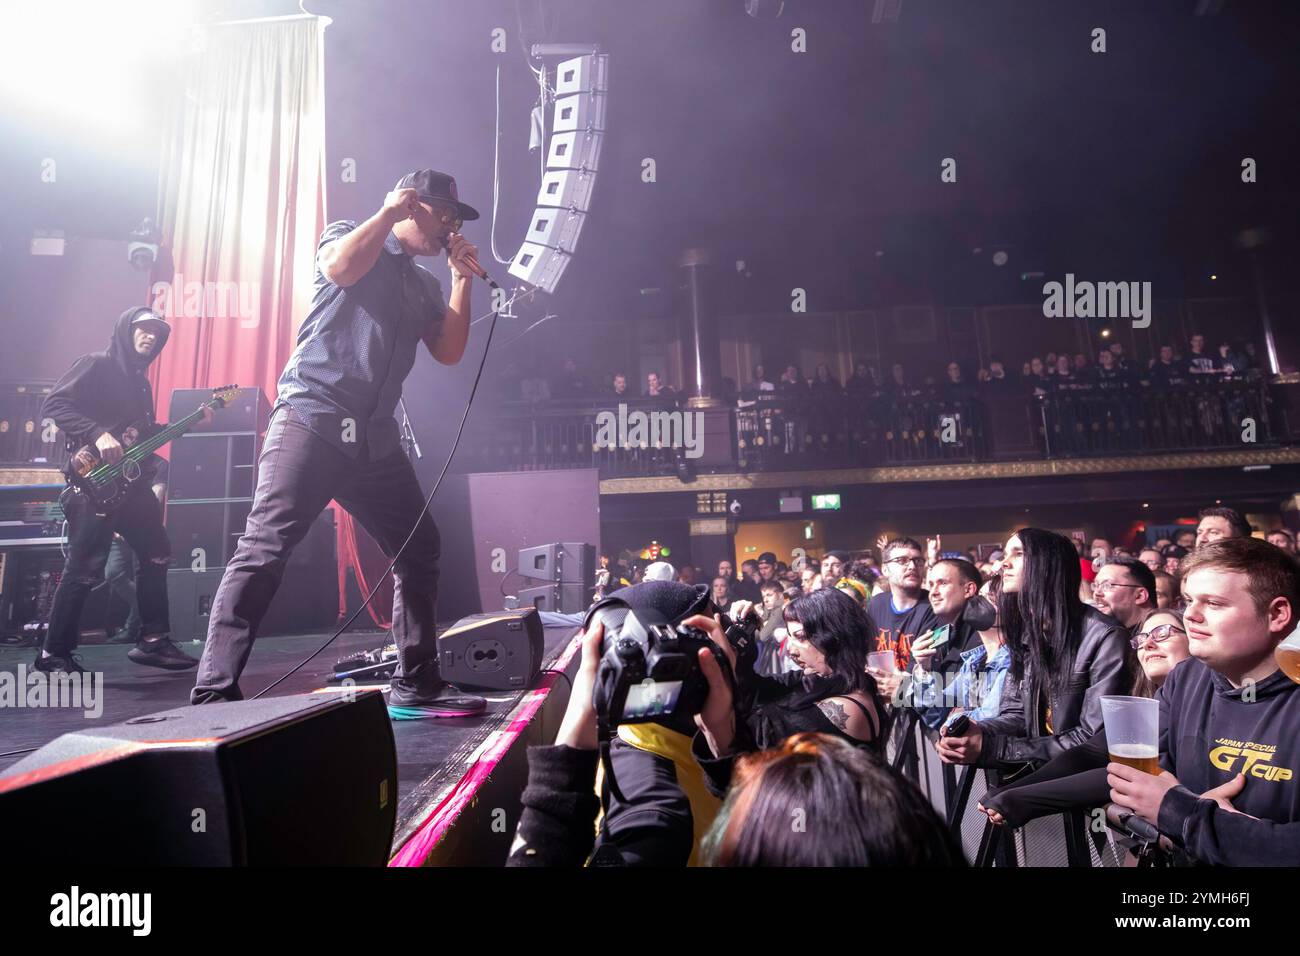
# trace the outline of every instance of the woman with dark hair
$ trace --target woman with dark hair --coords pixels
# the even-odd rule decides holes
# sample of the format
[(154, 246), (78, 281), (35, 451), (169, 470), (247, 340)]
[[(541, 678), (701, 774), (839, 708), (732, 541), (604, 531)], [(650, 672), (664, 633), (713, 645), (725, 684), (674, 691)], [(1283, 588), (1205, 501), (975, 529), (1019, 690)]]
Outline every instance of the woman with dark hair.
[[(882, 731), (884, 708), (878, 696), (874, 679), (867, 673), (868, 629), (865, 613), (853, 597), (830, 587), (807, 593), (784, 606), (783, 613), (787, 634), (785, 652), (800, 669), (776, 678), (755, 677), (750, 683), (750, 700), (740, 702), (752, 746), (741, 749), (764, 749), (776, 746), (793, 734), (801, 732), (828, 733), (881, 753), (885, 737)], [(727, 650), (731, 647), (720, 632), (711, 636)], [(733, 617), (742, 618), (748, 609), (742, 605), (733, 608)]]
[(726, 799), (702, 845), (706, 865), (741, 867), (768, 866), (966, 866), (961, 850), (922, 792), (879, 760), (842, 739), (820, 734), (802, 733), (790, 737), (778, 747), (739, 758)]
[(1101, 696), (1126, 693), (1131, 686), (1133, 669), (1128, 637), (1119, 622), (1080, 601), (1081, 570), (1076, 548), (1068, 538), (1043, 529), (1022, 528), (1007, 541), (1002, 576), (1003, 592), (999, 602), (999, 618), (1012, 659), (998, 717), (973, 723), (962, 737), (942, 737), (935, 746), (944, 762), (1010, 769), (1027, 764), (1038, 765), (1080, 744), (1102, 728)]
[[(1098, 807), (1109, 803), (1109, 786), (1106, 779), (1106, 768), (1109, 758), (1104, 731), (1094, 735), (1079, 746), (1058, 756), (1036, 771), (1010, 785), (986, 794), (978, 806), (996, 824), (1010, 823), (1018, 827), (1035, 818), (1071, 809)], [(1172, 669), (1191, 656), (1181, 611), (1172, 609), (1151, 609), (1143, 618), (1131, 641), (1141, 668), (1128, 695), (1153, 698)]]

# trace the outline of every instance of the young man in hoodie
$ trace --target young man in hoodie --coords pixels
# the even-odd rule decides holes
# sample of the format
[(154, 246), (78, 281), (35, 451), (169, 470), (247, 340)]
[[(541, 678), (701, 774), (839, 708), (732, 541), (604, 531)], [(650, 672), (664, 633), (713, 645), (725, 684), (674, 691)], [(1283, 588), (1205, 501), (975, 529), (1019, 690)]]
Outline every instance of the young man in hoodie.
[[(171, 643), (166, 575), (171, 549), (162, 521), (162, 510), (148, 479), (135, 483), (121, 505), (102, 515), (85, 495), (75, 493), (64, 500), (68, 529), (68, 557), (55, 595), (45, 642), (35, 662), (36, 669), (49, 673), (82, 671), (72, 655), (77, 645), (79, 620), (89, 591), (102, 581), (114, 533), (120, 533), (138, 557), (137, 595), (141, 620), (140, 636), (127, 658), (139, 664), (167, 669), (187, 669), (199, 663)], [(65, 434), (70, 452), (90, 444), (104, 463), (117, 463), (126, 448), (165, 427), (153, 421), (154, 401), (145, 370), (165, 346), (171, 329), (164, 320), (146, 308), (131, 308), (119, 315), (108, 350), (81, 356), (48, 394), (41, 412)], [(154, 471), (148, 459), (142, 469)]]
[(1111, 800), (1152, 821), (1196, 862), (1215, 865), (1300, 865), (1300, 705), (1300, 687), (1278, 668), (1274, 649), (1295, 628), (1300, 607), (1300, 563), (1276, 547), (1253, 537), (1236, 537), (1201, 546), (1186, 562), (1182, 586), (1187, 603), (1184, 619), (1192, 657), (1175, 667), (1160, 689), (1160, 775), (1150, 775), (1112, 761), (1107, 768)]
[[(427, 168), (404, 176), (369, 220), (331, 222), (321, 236), (317, 254), (313, 306), (299, 328), (297, 344), (282, 373), (259, 465), (258, 482), (246, 527), (213, 601), (208, 634), (190, 702), (197, 704), (243, 699), (239, 679), (291, 553), (332, 498), (338, 501), (395, 561), (392, 621), (398, 659), (388, 701), (391, 716), (399, 719), (468, 716), (484, 711), (484, 698), (457, 693), (441, 679), (435, 627), (441, 543), (412, 464), (402, 449), (394, 411), (421, 344), (442, 365), (456, 365), (464, 354), (469, 334), (470, 282), (477, 271), (476, 248), (458, 233), (463, 221), (477, 219), (479, 213), (459, 200), (453, 177)], [(413, 260), (445, 252), (450, 270), (450, 294), (445, 298), (440, 280)]]

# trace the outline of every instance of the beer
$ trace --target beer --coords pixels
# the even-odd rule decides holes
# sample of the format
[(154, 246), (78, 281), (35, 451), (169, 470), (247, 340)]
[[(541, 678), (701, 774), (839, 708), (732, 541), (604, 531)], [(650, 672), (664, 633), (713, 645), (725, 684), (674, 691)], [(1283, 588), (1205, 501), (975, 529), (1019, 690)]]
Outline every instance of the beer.
[(1109, 749), (1110, 760), (1151, 775), (1159, 775), (1161, 771), (1159, 764), (1157, 747), (1141, 744), (1110, 744)]
[(1300, 647), (1288, 639), (1275, 649), (1275, 658), (1280, 669), (1294, 682), (1300, 683)]

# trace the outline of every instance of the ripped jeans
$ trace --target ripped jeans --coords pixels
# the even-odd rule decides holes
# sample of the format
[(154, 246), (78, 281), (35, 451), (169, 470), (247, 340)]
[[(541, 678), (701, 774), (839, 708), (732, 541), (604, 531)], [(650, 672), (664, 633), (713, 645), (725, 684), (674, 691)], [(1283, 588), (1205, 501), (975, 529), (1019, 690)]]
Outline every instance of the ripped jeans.
[(55, 593), (45, 648), (52, 655), (67, 655), (77, 646), (80, 620), (87, 597), (91, 590), (102, 582), (114, 532), (119, 532), (137, 555), (139, 567), (136, 584), (142, 636), (166, 634), (170, 631), (166, 575), (170, 557), (170, 544), (163, 526), (161, 505), (146, 482), (140, 482), (112, 514), (99, 516), (85, 495), (72, 495), (65, 498), (68, 527), (68, 555), (60, 582)]

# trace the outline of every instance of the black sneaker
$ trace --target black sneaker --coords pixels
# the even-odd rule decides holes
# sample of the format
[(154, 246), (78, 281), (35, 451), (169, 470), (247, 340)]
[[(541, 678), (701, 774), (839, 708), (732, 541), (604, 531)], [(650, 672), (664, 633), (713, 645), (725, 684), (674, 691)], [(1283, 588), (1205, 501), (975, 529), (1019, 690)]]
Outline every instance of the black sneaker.
[(70, 674), (85, 673), (85, 669), (81, 667), (78, 659), (71, 652), (65, 655), (53, 654), (43, 657), (39, 650), (34, 665), (35, 669), (44, 673), (66, 673)]
[(389, 692), (388, 707), (390, 718), (399, 720), (438, 717), (468, 717), (480, 714), (486, 709), (486, 700), (481, 697), (460, 693), (453, 686), (442, 681), (420, 688), (413, 688), (394, 681)]
[(106, 643), (111, 644), (138, 644), (141, 635), (139, 629), (129, 629), (124, 627), (115, 631), (112, 636), (107, 639)]
[(128, 659), (138, 664), (170, 670), (183, 670), (197, 666), (199, 661), (186, 655), (167, 636), (151, 641), (140, 641), (127, 653)]

